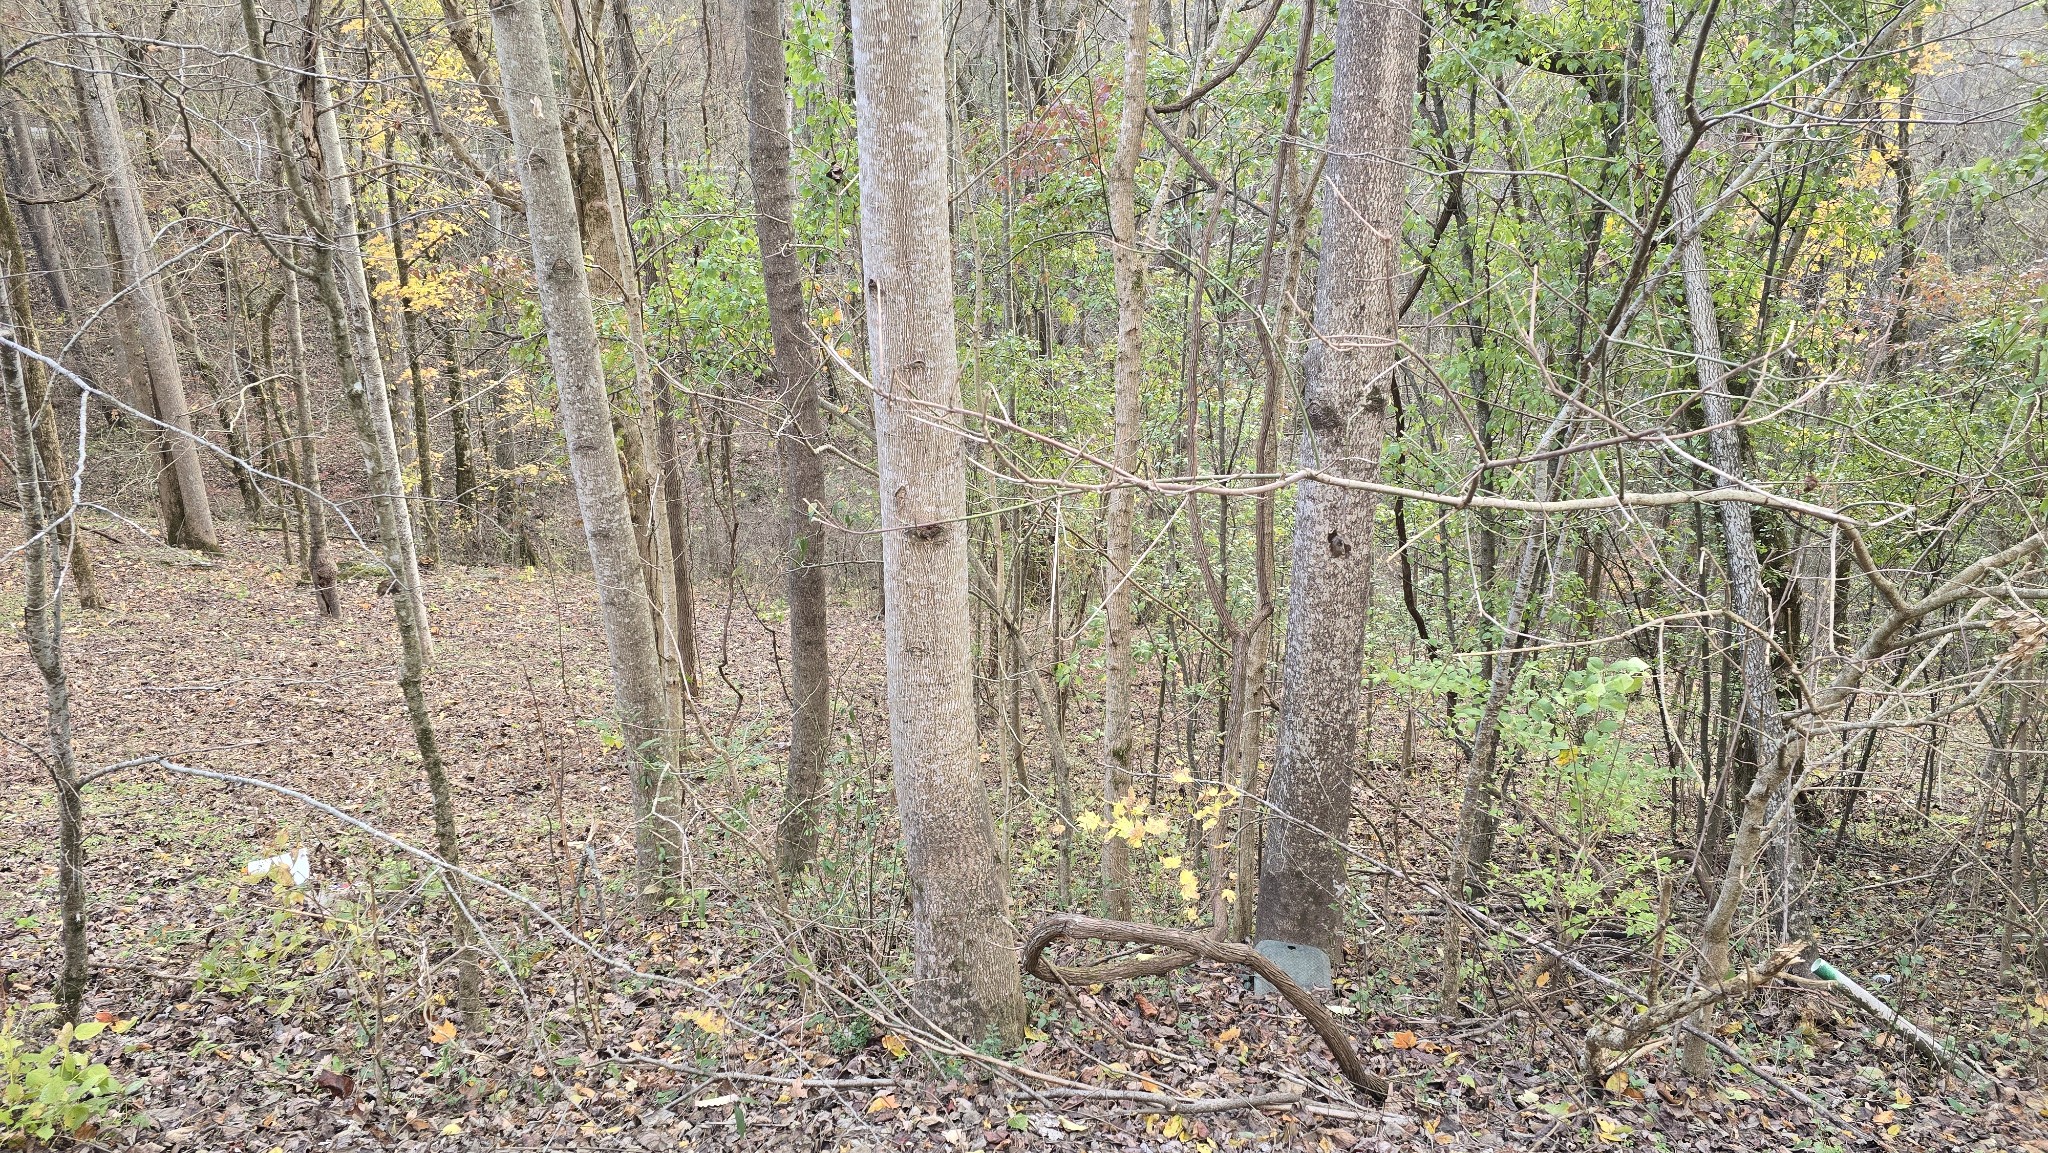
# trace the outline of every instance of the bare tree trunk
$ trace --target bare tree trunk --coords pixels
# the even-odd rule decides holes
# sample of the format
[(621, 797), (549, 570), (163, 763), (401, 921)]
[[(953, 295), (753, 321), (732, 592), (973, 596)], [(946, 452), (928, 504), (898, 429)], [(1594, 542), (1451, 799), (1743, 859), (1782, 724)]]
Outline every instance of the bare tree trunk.
[(806, 328), (794, 226), (797, 203), (790, 172), (791, 150), (782, 0), (749, 0), (744, 20), (749, 171), (754, 193), (754, 213), (773, 343), (773, 375), (782, 413), (777, 438), (786, 516), (786, 584), (793, 706), (784, 811), (777, 837), (777, 870), (791, 880), (809, 867), (818, 845), (817, 811), (824, 795), (824, 774), (831, 736), (826, 573), (822, 566), (825, 535), (815, 516), (826, 500), (822, 460), (816, 451), (825, 438), (818, 397), (819, 359)]
[(451, 428), (451, 462), (457, 507), (471, 519), (472, 528), (481, 515), (477, 489), (474, 453), (469, 424), (469, 402), (466, 393), (456, 326), (451, 320), (442, 326), (443, 356), (442, 374), (445, 381)]
[(298, 434), (298, 453), (301, 482), (306, 488), (308, 501), (306, 566), (322, 615), (338, 620), (342, 615), (337, 569), (330, 549), (318, 450), (318, 430), (314, 422), (307, 369), (299, 276), (287, 273), (289, 351), (293, 401)]
[(946, 154), (945, 20), (940, 0), (853, 0), (852, 32), (860, 165), (861, 245), (874, 406), (883, 547), (887, 694), (897, 797), (911, 885), (915, 1002), (927, 1019), (971, 1043), (994, 1037), (1007, 1046), (1021, 1039), (1024, 1007), (1014, 932), (978, 757), (972, 690), (964, 444), (950, 414), (959, 404)]
[(182, 376), (161, 289), (155, 278), (156, 260), (128, 147), (113, 76), (99, 48), (97, 23), (86, 0), (61, 0), (60, 6), (79, 72), (75, 73), (88, 136), (105, 186), (117, 252), (120, 288), (131, 297), (158, 418), (171, 427), (166, 438), (182, 510), (175, 527), (167, 522), (171, 543), (207, 552), (220, 551)]
[(694, 700), (699, 688), (699, 662), (695, 640), (694, 591), (691, 570), (690, 520), (685, 452), (675, 413), (676, 395), (664, 393), (658, 412), (659, 449), (664, 485), (664, 508), (670, 544), (671, 577), (675, 592), (674, 613), (671, 624), (681, 680), (686, 696)]
[(651, 363), (646, 349), (644, 298), (617, 165), (616, 131), (602, 49), (606, 0), (593, 0), (593, 11), (585, 12), (582, 0), (569, 0), (560, 10), (570, 51), (566, 77), (570, 115), (564, 139), (586, 256), (597, 275), (597, 294), (618, 300), (627, 324), (626, 345), (633, 372), (627, 388), (612, 387), (614, 420), (619, 437), (629, 507), (642, 557), (664, 680), (672, 696), (670, 712), (680, 717), (687, 688), (680, 648), (694, 648), (693, 622), (679, 613), (673, 558), (677, 543), (670, 539), (666, 474), (657, 458), (658, 422), (653, 395)]
[(62, 660), (62, 582), (65, 558), (50, 546), (53, 510), (45, 501), (54, 478), (46, 475), (32, 426), (37, 416), (29, 377), (41, 374), (40, 367), (14, 347), (16, 343), (35, 351), (33, 327), (18, 322), (27, 317), (26, 302), (19, 295), (28, 273), (5, 197), (0, 197), (0, 228), (6, 235), (0, 247), (0, 338), (0, 384), (16, 451), (14, 470), (23, 523), (24, 629), (32, 658), (45, 684), (45, 731), (50, 755), (45, 765), (55, 781), (59, 821), (59, 889), (61, 958), (55, 1000), (65, 1022), (77, 1022), (88, 978), (84, 824), (75, 751), (72, 741), (69, 684)]
[[(1344, 0), (1335, 29), (1335, 84), (1328, 144), (1331, 195), (1327, 199), (1312, 341), (1305, 366), (1302, 465), (1348, 476), (1376, 476), (1389, 419), (1398, 314), (1399, 232), (1414, 93), (1419, 15), (1405, 0)], [(1339, 957), (1351, 791), (1375, 500), (1363, 492), (1308, 482), (1298, 492), (1276, 764), (1268, 788), (1274, 813), (1261, 857), (1257, 937), (1315, 947)]]
[[(397, 290), (396, 308), (400, 319), (399, 335), (404, 347), (411, 398), (412, 429), (418, 473), (419, 504), (425, 531), (425, 564), (429, 567), (439, 564), (441, 548), (438, 511), (434, 495), (435, 472), (429, 408), (421, 361), (420, 328), (410, 296), (411, 271), (405, 248), (395, 175), (385, 179), (387, 231), (392, 250)], [(391, 163), (392, 133), (384, 134), (386, 167)]]
[(53, 305), (60, 316), (68, 317), (72, 310), (71, 292), (66, 268), (68, 263), (61, 231), (44, 189), (41, 169), (27, 118), (17, 99), (8, 101), (4, 138), (7, 170), (22, 199), (22, 216)]
[(344, 339), (355, 370), (344, 389), (361, 438), (379, 521), (380, 547), (406, 611), (400, 614), (401, 633), (415, 633), (423, 660), (432, 660), (432, 642), (409, 509), (407, 505), (374, 314), (359, 239), (355, 201), (333, 97), (326, 80), (324, 55), (315, 43), (307, 75), (301, 78), (302, 107), (313, 123), (314, 139), (309, 151), (326, 194), (332, 257), (329, 263), (345, 326)]
[[(343, 389), (365, 460), (384, 559), (396, 583), (392, 600), (402, 656), (398, 679), (431, 798), (438, 853), (452, 864), (462, 860), (452, 795), (424, 691), (426, 668), (432, 657), (431, 637), (398, 458), (396, 441), (359, 240), (354, 199), (324, 57), (317, 38), (311, 38), (300, 91), (303, 119), (311, 121), (310, 159), (327, 196), (326, 240), (331, 254), (316, 262), (320, 289), (342, 365)], [(481, 971), (477, 961), (474, 927), (463, 912), (455, 921), (460, 1005), (473, 1026), (481, 1023)], [(244, 21), (252, 52), (264, 65), (266, 87), (271, 82), (250, 0), (244, 0)], [(322, 222), (310, 204), (301, 202), (317, 231)], [(308, 13), (308, 36), (313, 32), (317, 6)], [(451, 876), (445, 880), (458, 895), (461, 884)], [(312, 195), (302, 184), (294, 192)]]
[[(1718, 893), (1702, 927), (1700, 983), (1718, 983), (1729, 972), (1731, 935), (1749, 867), (1764, 841), (1767, 808), (1786, 780), (1785, 731), (1771, 665), (1772, 624), (1762, 585), (1762, 574), (1750, 504), (1728, 500), (1718, 505), (1731, 603), (1743, 625), (1739, 639), (1742, 717), (1755, 745), (1757, 771), (1742, 800), (1729, 861)], [(1720, 484), (1742, 484), (1743, 459), (1723, 355), (1710, 271), (1700, 233), (1692, 170), (1683, 166), (1687, 151), (1687, 127), (1672, 59), (1671, 32), (1664, 0), (1643, 0), (1644, 41), (1654, 118), (1671, 188), (1670, 201), (1702, 413), (1707, 429), (1709, 460)], [(1682, 1039), (1687, 1072), (1703, 1076), (1707, 1060), (1704, 1044), (1687, 1033)]]
[(578, 224), (577, 206), (561, 132), (562, 116), (537, 0), (493, 0), (491, 15), (515, 149), (518, 156), (538, 293), (573, 477), (595, 575), (611, 666), (619, 732), (631, 763), (642, 896), (657, 897), (670, 887), (679, 870), (682, 845), (672, 756), (675, 739), (645, 570), (637, 544), (613, 429)]
[[(1130, 0), (1124, 58), (1123, 97), (1117, 146), (1107, 178), (1117, 322), (1114, 380), (1112, 464), (1123, 473), (1135, 473), (1142, 434), (1142, 413), (1146, 251), (1141, 247), (1136, 207), (1136, 171), (1142, 149), (1147, 108), (1147, 51), (1151, 25), (1151, 0)], [(1134, 618), (1131, 595), (1135, 491), (1119, 485), (1107, 493), (1103, 582), (1105, 623), (1104, 659), (1103, 778), (1104, 804), (1113, 805), (1131, 792), (1132, 721), (1130, 695)], [(1107, 917), (1126, 921), (1131, 914), (1129, 846), (1123, 839), (1111, 836), (1104, 841), (1102, 859), (1103, 909)]]
[[(61, 425), (51, 398), (50, 378), (42, 364), (23, 358), (20, 365), (23, 410), (37, 459), (42, 513), (55, 526), (58, 566), (75, 585), (80, 607), (96, 610), (109, 607), (97, 585), (92, 558), (82, 537), (72, 500), (71, 479), (60, 434)], [(6, 302), (12, 312), (0, 312), (0, 323), (12, 327), (15, 339), (31, 347), (40, 346), (27, 292), (28, 264), (6, 194), (0, 193), (0, 260), (6, 263), (0, 274), (12, 278)], [(27, 441), (18, 451), (29, 451)]]

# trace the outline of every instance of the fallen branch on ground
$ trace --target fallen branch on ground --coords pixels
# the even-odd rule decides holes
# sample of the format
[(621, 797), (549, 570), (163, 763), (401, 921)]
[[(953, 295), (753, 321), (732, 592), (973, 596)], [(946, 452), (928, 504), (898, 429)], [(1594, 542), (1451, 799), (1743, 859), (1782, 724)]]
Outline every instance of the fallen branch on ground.
[[(1273, 986), (1309, 1022), (1328, 1047), (1345, 1077), (1381, 1104), (1388, 1094), (1388, 1082), (1365, 1067), (1350, 1039), (1331, 1012), (1269, 959), (1241, 943), (1219, 941), (1203, 934), (1145, 924), (1063, 914), (1041, 921), (1028, 936), (1021, 959), (1024, 971), (1044, 982), (1066, 986), (1096, 984), (1135, 977), (1160, 975), (1201, 959), (1248, 967)], [(1154, 946), (1169, 951), (1163, 954), (1137, 957), (1095, 966), (1060, 966), (1043, 957), (1046, 949), (1059, 939), (1086, 940)]]
[(1591, 1083), (1599, 1083), (1612, 1071), (1603, 1054), (1616, 1052), (1626, 1058), (1654, 1034), (1722, 1000), (1747, 994), (1775, 979), (1800, 959), (1808, 942), (1794, 941), (1781, 946), (1765, 963), (1676, 1000), (1653, 1006), (1622, 1024), (1600, 1023), (1587, 1030), (1583, 1060), (1585, 1073)]
[(1987, 1080), (1985, 1074), (1967, 1059), (1949, 1051), (1939, 1040), (1892, 1008), (1874, 994), (1823, 960), (1816, 960), (1811, 967), (1812, 976), (1828, 983), (1875, 1016), (1895, 1033), (1906, 1038), (1914, 1047), (1939, 1067), (1968, 1079)]

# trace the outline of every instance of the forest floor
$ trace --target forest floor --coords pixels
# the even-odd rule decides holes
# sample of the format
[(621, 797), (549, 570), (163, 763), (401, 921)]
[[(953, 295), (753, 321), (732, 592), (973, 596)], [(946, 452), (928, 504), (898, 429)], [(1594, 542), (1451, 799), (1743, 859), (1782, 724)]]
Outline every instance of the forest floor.
[[(2048, 1104), (2038, 1051), (2048, 994), (1999, 970), (1977, 945), (1924, 946), (1918, 899), (1872, 906), (1923, 867), (1907, 847), (1862, 845), (1827, 905), (1829, 934), (1873, 966), (1912, 928), (1914, 1013), (1977, 1053), (1996, 1083), (1973, 1088), (1929, 1070), (1896, 1040), (1814, 989), (1776, 988), (1731, 1009), (1724, 1038), (1746, 1056), (1703, 1082), (1683, 1078), (1668, 1047), (1646, 1053), (1601, 1087), (1585, 1086), (1575, 1067), (1586, 1024), (1615, 1007), (1569, 972), (1490, 953), (1481, 1013), (1451, 1021), (1434, 1016), (1435, 914), (1425, 897), (1394, 887), (1341, 965), (1333, 1003), (1368, 1062), (1395, 1083), (1384, 1108), (1353, 1099), (1315, 1036), (1292, 1011), (1213, 965), (1098, 990), (1055, 990), (1033, 982), (1027, 1047), (999, 1058), (951, 1045), (922, 1027), (902, 995), (906, 928), (880, 697), (879, 620), (856, 595), (834, 615), (841, 734), (823, 878), (788, 899), (765, 884), (785, 706), (770, 602), (713, 579), (699, 588), (707, 693), (693, 786), (692, 890), (677, 907), (644, 916), (632, 908), (627, 785), (608, 757), (600, 724), (610, 697), (587, 576), (446, 565), (428, 579), (438, 651), (429, 694), (460, 802), (464, 864), (531, 902), (470, 893), (490, 940), (488, 1021), (462, 1018), (449, 962), (450, 904), (436, 875), (389, 844), (283, 793), (142, 766), (96, 780), (88, 791), (93, 986), (85, 1009), (108, 1028), (81, 1042), (128, 1089), (86, 1144), (144, 1150), (632, 1148), (895, 1149), (2048, 1149)], [(321, 622), (270, 535), (229, 531), (226, 557), (199, 559), (117, 533), (94, 542), (113, 610), (66, 616), (78, 748), (86, 770), (146, 756), (291, 787), (409, 844), (431, 843), (428, 803), (396, 687), (390, 610), (367, 579), (345, 583), (346, 618)], [(55, 972), (55, 813), (47, 777), (25, 747), (42, 743), (42, 692), (17, 638), (0, 663), (0, 990), (15, 1034), (42, 1044)], [(1404, 788), (1406, 821), (1421, 870), (1446, 819), (1452, 769), (1422, 764)], [(1018, 842), (1020, 922), (1052, 908), (1050, 850), (1036, 823)], [(249, 861), (309, 847), (306, 883), (249, 875)], [(1215, 1102), (1264, 1096), (1265, 1107), (1171, 1109), (1146, 1093)], [(1594, 969), (1626, 968), (1637, 956), (1612, 943), (1581, 953)]]

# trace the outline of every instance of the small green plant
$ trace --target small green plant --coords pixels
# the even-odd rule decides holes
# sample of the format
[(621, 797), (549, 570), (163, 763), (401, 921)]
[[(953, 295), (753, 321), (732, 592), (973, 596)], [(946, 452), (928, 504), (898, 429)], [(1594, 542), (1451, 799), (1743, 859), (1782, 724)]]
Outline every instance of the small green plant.
[(93, 1061), (89, 1052), (73, 1048), (74, 1042), (87, 1042), (109, 1028), (124, 1032), (129, 1022), (93, 1020), (60, 1029), (51, 1044), (34, 1051), (17, 1032), (15, 1016), (11, 1012), (0, 1024), (0, 1143), (46, 1142), (58, 1136), (89, 1138), (101, 1128), (118, 1121), (116, 1107), (126, 1091), (104, 1064)]

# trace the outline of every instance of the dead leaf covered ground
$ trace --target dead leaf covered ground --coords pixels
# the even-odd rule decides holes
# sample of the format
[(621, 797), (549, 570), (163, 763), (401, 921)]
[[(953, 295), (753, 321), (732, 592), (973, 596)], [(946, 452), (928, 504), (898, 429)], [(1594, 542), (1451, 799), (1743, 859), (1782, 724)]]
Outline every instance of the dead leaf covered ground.
[[(1353, 1098), (1321, 1043), (1283, 1004), (1247, 993), (1240, 975), (1208, 964), (1108, 988), (1056, 989), (1028, 982), (1032, 1021), (1021, 1052), (983, 1054), (931, 1035), (905, 1001), (904, 889), (894, 841), (874, 606), (855, 597), (834, 614), (840, 727), (824, 873), (787, 900), (764, 884), (785, 707), (771, 607), (741, 587), (709, 579), (699, 591), (707, 692), (692, 781), (692, 890), (677, 908), (644, 917), (632, 908), (626, 786), (601, 740), (609, 693), (592, 595), (583, 574), (449, 565), (429, 577), (438, 653), (429, 693), (460, 801), (465, 864), (525, 898), (476, 897), (492, 948), (488, 1021), (466, 1021), (453, 1003), (448, 900), (439, 877), (419, 861), (287, 795), (142, 766), (95, 781), (89, 792), (93, 981), (87, 1008), (106, 1027), (84, 1043), (130, 1091), (89, 1144), (143, 1150), (636, 1148), (888, 1149), (2048, 1149), (2048, 1105), (2036, 1050), (2048, 1000), (1987, 970), (1968, 950), (1924, 946), (1909, 1010), (1977, 1052), (1997, 1083), (1977, 1090), (1940, 1076), (1820, 990), (1779, 988), (1732, 1012), (1724, 1039), (1746, 1058), (1706, 1084), (1681, 1079), (1668, 1046), (1645, 1054), (1596, 1089), (1581, 1084), (1576, 1047), (1592, 1014), (1616, 1011), (1603, 991), (1501, 945), (1485, 967), (1483, 1015), (1447, 1022), (1433, 1016), (1434, 910), (1386, 880), (1379, 912), (1343, 962), (1332, 1002), (1370, 1064), (1395, 1082), (1383, 1109)], [(427, 799), (394, 681), (389, 608), (368, 580), (345, 583), (346, 619), (325, 624), (268, 536), (236, 534), (213, 561), (135, 542), (96, 542), (112, 611), (67, 616), (77, 744), (87, 770), (145, 756), (286, 785), (415, 846), (431, 841)], [(46, 776), (25, 747), (41, 739), (41, 687), (17, 639), (0, 651), (0, 725), (8, 735), (0, 795), (0, 957), (14, 1029), (42, 1044), (54, 971), (55, 815)], [(1053, 851), (1041, 811), (1013, 812), (1020, 924), (1053, 907)], [(1373, 827), (1430, 829), (1451, 779), (1425, 763), (1394, 804), (1383, 790), (1367, 800)], [(1882, 942), (1884, 915), (1847, 883), (1822, 903)], [(248, 874), (249, 861), (308, 850), (306, 883)], [(1417, 834), (1397, 858), (1426, 871), (1429, 839)], [(1585, 964), (1627, 961), (1586, 937)], [(1878, 860), (1866, 869), (1882, 886), (1903, 863)]]

